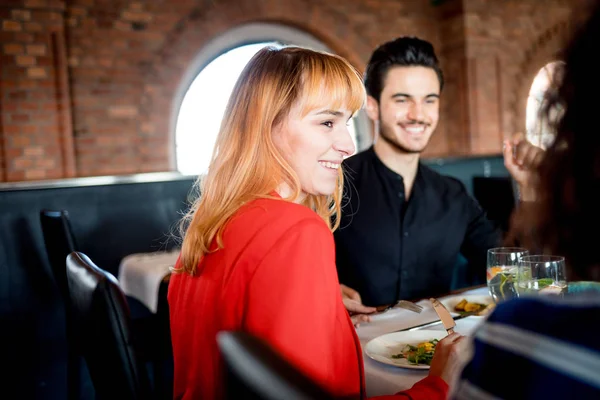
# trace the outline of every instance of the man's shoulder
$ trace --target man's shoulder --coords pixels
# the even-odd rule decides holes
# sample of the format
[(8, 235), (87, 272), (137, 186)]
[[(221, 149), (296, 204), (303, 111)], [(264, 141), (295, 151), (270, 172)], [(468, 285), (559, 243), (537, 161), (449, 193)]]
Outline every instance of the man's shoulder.
[(372, 156), (372, 149), (366, 149), (351, 156), (344, 160), (343, 165), (346, 170), (351, 173), (360, 170), (363, 165), (368, 162)]
[(454, 177), (442, 174), (430, 167), (420, 162), (419, 171), (423, 177), (425, 181), (429, 184), (435, 184), (432, 186), (440, 188), (441, 191), (453, 193), (466, 193), (466, 188), (462, 181)]

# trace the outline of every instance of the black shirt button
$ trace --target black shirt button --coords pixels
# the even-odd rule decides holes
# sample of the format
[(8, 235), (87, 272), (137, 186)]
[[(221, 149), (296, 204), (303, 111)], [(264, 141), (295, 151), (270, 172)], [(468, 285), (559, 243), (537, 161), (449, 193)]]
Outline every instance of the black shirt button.
[(404, 236), (407, 237), (409, 236), (409, 233), (408, 232), (404, 232)]

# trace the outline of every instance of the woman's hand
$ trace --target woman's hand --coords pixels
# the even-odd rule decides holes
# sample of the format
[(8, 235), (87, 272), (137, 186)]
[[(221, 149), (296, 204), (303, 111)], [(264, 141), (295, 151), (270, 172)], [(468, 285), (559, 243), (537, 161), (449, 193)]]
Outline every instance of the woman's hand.
[(431, 376), (437, 376), (443, 379), (448, 385), (452, 385), (461, 371), (463, 366), (464, 354), (463, 354), (466, 349), (464, 338), (466, 337), (455, 332), (449, 335), (438, 342), (436, 346), (434, 356), (431, 363), (429, 374)]

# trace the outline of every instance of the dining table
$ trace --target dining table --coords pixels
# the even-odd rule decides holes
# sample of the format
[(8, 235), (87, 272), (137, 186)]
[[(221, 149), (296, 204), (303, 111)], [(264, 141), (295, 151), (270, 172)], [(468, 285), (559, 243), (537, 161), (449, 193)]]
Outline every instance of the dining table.
[[(424, 307), (420, 314), (401, 308), (393, 308), (383, 313), (372, 315), (370, 323), (361, 323), (357, 329), (357, 333), (360, 340), (363, 351), (366, 391), (368, 397), (393, 394), (410, 388), (413, 384), (427, 376), (428, 370), (409, 369), (398, 366), (388, 365), (373, 359), (366, 353), (365, 348), (370, 341), (382, 335), (419, 326), (429, 322), (440, 321), (428, 298), (415, 303)], [(456, 320), (456, 326), (454, 330), (459, 333), (468, 336), (486, 319), (481, 316), (469, 316)], [(487, 285), (460, 291), (444, 296), (436, 297), (441, 301), (457, 296), (463, 297), (472, 296), (489, 296)], [(415, 329), (445, 332), (444, 326), (440, 323)]]

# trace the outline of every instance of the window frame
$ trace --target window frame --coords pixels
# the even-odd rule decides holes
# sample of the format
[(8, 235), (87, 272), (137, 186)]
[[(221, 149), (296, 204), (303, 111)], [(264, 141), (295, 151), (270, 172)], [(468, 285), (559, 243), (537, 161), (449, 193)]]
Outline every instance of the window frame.
[[(290, 26), (274, 23), (248, 23), (228, 30), (210, 41), (202, 47), (186, 70), (176, 91), (172, 103), (169, 126), (169, 131), (172, 137), (171, 156), (174, 161), (177, 171), (179, 165), (177, 154), (177, 121), (182, 104), (186, 94), (194, 80), (206, 66), (223, 54), (238, 47), (265, 42), (278, 42), (284, 44), (292, 44), (320, 51), (334, 53), (331, 49), (311, 34)], [(372, 144), (372, 138), (370, 132), (370, 124), (364, 109), (360, 109), (355, 119), (355, 127), (357, 152), (364, 150)]]

